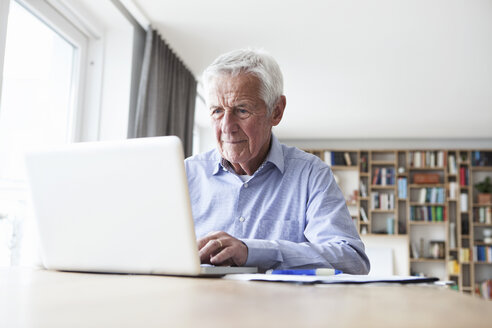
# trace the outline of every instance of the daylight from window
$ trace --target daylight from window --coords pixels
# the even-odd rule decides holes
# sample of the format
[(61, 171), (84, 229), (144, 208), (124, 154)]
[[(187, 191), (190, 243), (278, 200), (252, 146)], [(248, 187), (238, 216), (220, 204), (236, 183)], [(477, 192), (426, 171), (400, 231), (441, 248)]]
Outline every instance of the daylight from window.
[(27, 196), (25, 180), (24, 159), (25, 150), (48, 144), (58, 144), (68, 142), (70, 137), (72, 105), (72, 85), (73, 63), (76, 49), (68, 42), (39, 19), (13, 0), (9, 12), (0, 111), (0, 266), (14, 264), (18, 261), (21, 241), (26, 231)]

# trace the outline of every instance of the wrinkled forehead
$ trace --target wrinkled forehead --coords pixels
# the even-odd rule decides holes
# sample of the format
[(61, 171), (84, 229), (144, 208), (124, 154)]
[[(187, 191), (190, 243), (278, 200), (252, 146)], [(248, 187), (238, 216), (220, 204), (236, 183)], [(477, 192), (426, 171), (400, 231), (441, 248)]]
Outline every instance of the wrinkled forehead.
[(211, 77), (207, 84), (206, 92), (207, 104), (211, 105), (225, 99), (229, 100), (243, 98), (260, 98), (260, 80), (254, 75), (250, 73), (231, 74), (227, 73), (222, 73), (222, 74)]

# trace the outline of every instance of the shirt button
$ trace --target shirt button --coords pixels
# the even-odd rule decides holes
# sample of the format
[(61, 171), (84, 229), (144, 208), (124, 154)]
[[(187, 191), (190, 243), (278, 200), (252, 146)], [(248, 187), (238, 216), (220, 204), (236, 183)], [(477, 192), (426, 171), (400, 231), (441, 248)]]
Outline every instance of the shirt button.
[(248, 183), (244, 183), (243, 187), (244, 185), (244, 188), (248, 188)]
[(246, 219), (244, 217), (240, 217), (239, 220), (240, 222), (244, 222)]

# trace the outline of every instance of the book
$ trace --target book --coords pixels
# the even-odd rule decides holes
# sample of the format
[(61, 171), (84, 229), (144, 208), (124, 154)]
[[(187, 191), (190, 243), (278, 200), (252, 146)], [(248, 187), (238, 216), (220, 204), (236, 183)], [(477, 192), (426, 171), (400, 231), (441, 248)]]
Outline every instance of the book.
[(439, 206), (437, 207), (436, 208), (436, 221), (442, 221), (444, 220), (443, 213), (443, 207)]
[(388, 200), (388, 194), (384, 193), (383, 192), (380, 196), (380, 209), (385, 210), (389, 209)]
[(486, 217), (486, 208), (484, 207), (480, 207), (478, 210), (478, 222), (481, 223), (485, 223)]
[(431, 152), (430, 155), (430, 167), (435, 167), (436, 165), (436, 154), (433, 152)]
[(421, 165), (422, 158), (420, 157), (422, 157), (420, 152), (415, 152), (414, 155), (414, 166), (415, 168), (419, 168), (423, 165)]
[(450, 174), (457, 174), (457, 172), (456, 159), (454, 155), (449, 155), (448, 160), (449, 175)]
[(406, 199), (407, 197), (407, 178), (405, 177), (402, 177), (398, 178), (398, 197), (401, 199)]
[(470, 249), (468, 248), (461, 248), (459, 251), (459, 262), (462, 263), (466, 263), (470, 262)]
[(367, 215), (364, 208), (362, 206), (360, 209), (360, 213), (362, 221), (367, 223), (368, 222), (369, 222)]
[(374, 172), (372, 183), (372, 185), (377, 185), (379, 180), (380, 170), (380, 168), (376, 168)]
[(466, 193), (461, 193), (460, 196), (460, 208), (461, 212), (467, 212), (468, 210), (468, 194)]
[(483, 298), (488, 300), (492, 299), (492, 280), (489, 279), (477, 284), (476, 283), (475, 294), (479, 295)]
[(426, 201), (426, 196), (427, 192), (426, 188), (421, 188), (419, 191), (419, 195), (418, 202), (422, 204), (424, 204)]
[(467, 186), (468, 184), (469, 179), (468, 178), (468, 171), (466, 167), (460, 167), (460, 171), (459, 175), (460, 181), (460, 186)]
[(472, 154), (472, 165), (475, 166), (492, 166), (492, 152), (488, 151), (474, 151)]
[(359, 183), (360, 191), (360, 195), (363, 197), (367, 197), (367, 188), (363, 181), (361, 179), (360, 181), (360, 185)]
[(373, 192), (372, 194), (371, 209), (378, 209), (380, 208), (379, 197), (379, 193), (377, 192)]
[(445, 155), (443, 151), (438, 151), (437, 156), (437, 167), (444, 167), (445, 165)]
[(458, 199), (457, 198), (457, 195), (458, 191), (459, 191), (457, 182), (449, 182), (449, 199), (454, 200)]
[(346, 161), (344, 157), (344, 153), (342, 152), (332, 152), (332, 165), (340, 165), (342, 166), (347, 165)]
[(350, 155), (348, 152), (344, 152), (344, 157), (346, 165), (351, 166), (352, 166), (352, 163)]

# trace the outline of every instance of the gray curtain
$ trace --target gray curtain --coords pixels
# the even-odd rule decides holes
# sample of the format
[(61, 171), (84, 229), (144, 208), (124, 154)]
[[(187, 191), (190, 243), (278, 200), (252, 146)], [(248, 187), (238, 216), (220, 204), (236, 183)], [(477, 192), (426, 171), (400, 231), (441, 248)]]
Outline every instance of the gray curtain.
[(130, 113), (128, 133), (128, 138), (176, 135), (182, 140), (186, 158), (192, 154), (193, 125), (196, 94), (196, 82), (193, 75), (173, 52), (156, 31), (149, 27), (147, 33), (136, 110)]

